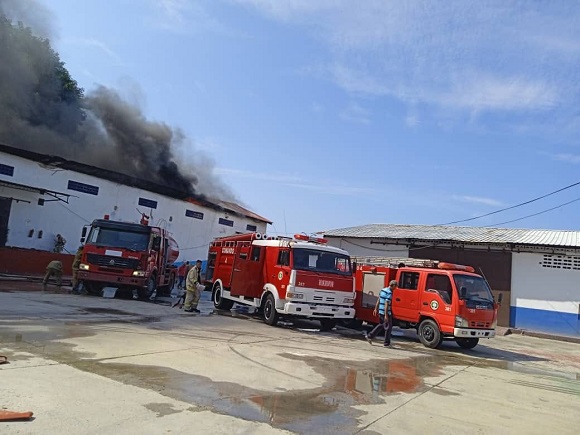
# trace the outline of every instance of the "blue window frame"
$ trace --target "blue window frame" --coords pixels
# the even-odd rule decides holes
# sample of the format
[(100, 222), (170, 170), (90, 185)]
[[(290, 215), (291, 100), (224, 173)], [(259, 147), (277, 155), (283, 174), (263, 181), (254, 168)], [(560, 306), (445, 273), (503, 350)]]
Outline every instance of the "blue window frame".
[(158, 202), (156, 201), (140, 197), (138, 201), (138, 205), (148, 207), (146, 208), (156, 209), (158, 204)]
[(203, 220), (204, 216), (204, 213), (191, 210), (186, 210), (185, 212), (185, 216), (197, 219)]
[(94, 195), (98, 195), (99, 190), (98, 186), (91, 185), (71, 180), (68, 181), (68, 187), (67, 185), (68, 190), (72, 190), (77, 191), (83, 193)]
[(248, 224), (246, 227), (246, 230), (249, 231), (255, 232), (257, 231), (257, 227), (256, 225), (252, 225)]
[(14, 174), (14, 167), (12, 166), (7, 165), (3, 164), (0, 164), (0, 174), (4, 175), (13, 176)]
[(231, 227), (233, 227), (234, 222), (231, 220), (226, 219), (222, 218), (219, 218), (219, 224)]

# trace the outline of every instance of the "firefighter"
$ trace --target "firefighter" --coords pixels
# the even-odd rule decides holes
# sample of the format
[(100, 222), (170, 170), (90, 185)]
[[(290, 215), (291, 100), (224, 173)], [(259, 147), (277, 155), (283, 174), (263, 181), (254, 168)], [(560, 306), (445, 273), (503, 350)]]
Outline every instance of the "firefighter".
[(66, 243), (66, 239), (63, 238), (61, 234), (57, 234), (55, 240), (55, 246), (53, 251), (56, 253), (61, 253), (63, 250)]
[(78, 249), (75, 255), (72, 265), (72, 294), (80, 294), (78, 287), (79, 283), (78, 280), (78, 274), (79, 268), (81, 261), (83, 249), (83, 244)]
[(45, 276), (43, 280), (43, 290), (47, 290), (47, 283), (51, 276), (54, 276), (56, 280), (57, 286), (60, 290), (61, 287), (63, 270), (62, 262), (58, 260), (54, 260), (47, 265), (46, 272)]
[(191, 268), (187, 275), (186, 282), (186, 296), (183, 308), (186, 312), (200, 313), (200, 309), (197, 309), (198, 303), (201, 295), (201, 291), (204, 287), (201, 283), (201, 275), (202, 261), (197, 259), (195, 266)]

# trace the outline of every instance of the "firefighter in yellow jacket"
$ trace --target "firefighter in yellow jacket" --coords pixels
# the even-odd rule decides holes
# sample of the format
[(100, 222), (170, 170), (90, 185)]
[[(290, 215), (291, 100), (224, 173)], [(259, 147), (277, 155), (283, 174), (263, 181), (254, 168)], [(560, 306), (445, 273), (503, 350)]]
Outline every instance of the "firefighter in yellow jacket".
[(72, 294), (79, 294), (78, 285), (79, 285), (78, 276), (79, 268), (81, 261), (83, 250), (82, 244), (78, 249), (75, 255), (72, 265)]
[(201, 284), (201, 275), (202, 261), (197, 259), (195, 266), (191, 268), (187, 275), (186, 280), (186, 296), (183, 308), (185, 312), (201, 313), (197, 308), (201, 294), (201, 290), (205, 287)]
[(63, 267), (62, 262), (58, 260), (54, 260), (47, 265), (46, 272), (45, 276), (43, 280), (43, 290), (47, 290), (47, 283), (51, 276), (54, 276), (56, 280), (57, 286), (60, 289), (62, 281)]

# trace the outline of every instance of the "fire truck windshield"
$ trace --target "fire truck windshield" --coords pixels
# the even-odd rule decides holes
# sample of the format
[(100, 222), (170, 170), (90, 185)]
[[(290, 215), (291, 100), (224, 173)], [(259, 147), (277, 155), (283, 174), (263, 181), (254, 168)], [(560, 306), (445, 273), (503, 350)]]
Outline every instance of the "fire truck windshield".
[(314, 249), (302, 248), (295, 248), (292, 250), (293, 254), (293, 268), (296, 270), (301, 270), (348, 275), (352, 275), (350, 259), (349, 256), (342, 254), (333, 252)]
[(453, 275), (456, 286), (461, 296), (461, 289), (465, 287), (465, 299), (471, 301), (493, 302), (493, 296), (487, 283), (483, 278), (469, 275), (455, 274)]
[(116, 229), (100, 227), (92, 227), (86, 242), (94, 245), (129, 249), (136, 251), (145, 251), (148, 249), (149, 241), (149, 234), (141, 232), (122, 231)]

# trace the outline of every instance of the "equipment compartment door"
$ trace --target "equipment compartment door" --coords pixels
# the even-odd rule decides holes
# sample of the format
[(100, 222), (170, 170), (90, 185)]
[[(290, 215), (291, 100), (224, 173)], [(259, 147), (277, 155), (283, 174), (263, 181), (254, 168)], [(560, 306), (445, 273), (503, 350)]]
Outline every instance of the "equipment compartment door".
[(11, 207), (12, 200), (9, 198), (0, 198), (0, 247), (4, 247), (6, 245), (8, 234), (8, 225)]
[(419, 291), (418, 287), (420, 274), (418, 272), (404, 271), (404, 268), (400, 273), (398, 281), (398, 285), (393, 293), (392, 299), (393, 315), (396, 319), (414, 322), (418, 321), (420, 308), (419, 307)]
[(240, 296), (253, 298), (260, 297), (262, 290), (262, 276), (264, 256), (264, 248), (259, 246), (246, 245), (238, 248), (236, 257), (234, 261), (233, 272), (230, 293), (233, 296)]

